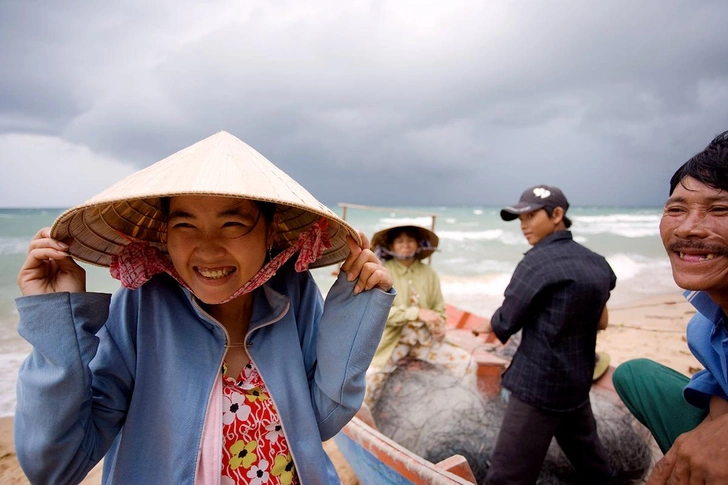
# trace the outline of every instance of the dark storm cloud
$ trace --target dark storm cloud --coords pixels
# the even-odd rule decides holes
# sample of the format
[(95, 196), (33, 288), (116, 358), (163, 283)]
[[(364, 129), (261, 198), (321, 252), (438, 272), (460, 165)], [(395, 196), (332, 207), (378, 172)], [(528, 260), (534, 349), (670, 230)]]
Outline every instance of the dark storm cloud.
[(219, 130), (229, 131), (260, 151), (327, 204), (343, 201), (376, 204), (509, 204), (526, 186), (542, 182), (561, 186), (574, 204), (661, 205), (672, 170), (728, 126), (728, 37), (721, 23), (728, 10), (723, 2), (403, 2), (218, 2), (125, 2), (119, 7), (100, 2), (60, 2), (50, 7), (32, 2), (0, 2), (3, 71), (0, 75), (0, 132), (49, 134), (140, 168)]

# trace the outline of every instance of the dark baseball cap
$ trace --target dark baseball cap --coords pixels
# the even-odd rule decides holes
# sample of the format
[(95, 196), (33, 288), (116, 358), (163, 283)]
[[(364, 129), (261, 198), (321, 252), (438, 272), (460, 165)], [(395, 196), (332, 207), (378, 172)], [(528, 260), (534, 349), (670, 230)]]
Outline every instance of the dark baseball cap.
[[(523, 192), (518, 203), (512, 206), (508, 206), (501, 210), (501, 218), (505, 221), (511, 221), (516, 219), (522, 214), (532, 212), (541, 209), (550, 209), (550, 211), (557, 207), (561, 207), (566, 212), (569, 207), (569, 203), (561, 190), (555, 187), (541, 184), (529, 188)], [(571, 221), (564, 215), (563, 220), (567, 228), (571, 226)]]

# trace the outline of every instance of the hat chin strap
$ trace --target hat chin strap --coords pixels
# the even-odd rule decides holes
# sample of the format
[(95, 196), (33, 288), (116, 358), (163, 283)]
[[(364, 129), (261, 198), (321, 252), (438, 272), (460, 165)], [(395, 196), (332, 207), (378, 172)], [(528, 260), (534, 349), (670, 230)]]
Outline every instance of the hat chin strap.
[[(168, 255), (146, 241), (132, 241), (123, 248), (121, 252), (113, 257), (110, 267), (110, 273), (112, 277), (120, 281), (123, 287), (130, 289), (137, 289), (152, 278), (155, 274), (167, 273), (194, 294), (192, 290), (176, 271)], [(242, 295), (250, 292), (267, 282), (277, 271), (294, 253), (299, 252), (295, 267), (296, 272), (306, 271), (310, 265), (323, 255), (324, 251), (332, 246), (328, 229), (328, 220), (322, 217), (307, 230), (300, 234), (295, 244), (290, 246), (280, 253), (265, 265), (246, 283), (226, 299), (216, 304), (226, 303)]]
[(409, 260), (414, 260), (419, 252), (419, 250), (416, 251), (416, 252), (410, 255), (403, 255), (398, 253), (390, 252), (392, 251), (387, 251), (389, 255), (393, 257), (394, 259), (406, 261)]
[(425, 251), (432, 250), (436, 252), (437, 248), (429, 247), (429, 245), (420, 245), (415, 251), (412, 255), (402, 255), (382, 246), (378, 246), (375, 251), (376, 256), (382, 259), (386, 259), (382, 256), (388, 256), (395, 259), (400, 260), (410, 260), (417, 259), (417, 255)]

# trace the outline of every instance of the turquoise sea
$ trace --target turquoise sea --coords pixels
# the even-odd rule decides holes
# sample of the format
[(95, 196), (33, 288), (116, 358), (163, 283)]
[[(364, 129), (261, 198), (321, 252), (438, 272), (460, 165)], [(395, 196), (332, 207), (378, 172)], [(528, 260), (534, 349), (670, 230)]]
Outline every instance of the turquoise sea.
[[(504, 223), (499, 216), (500, 207), (458, 206), (433, 207), (403, 207), (385, 210), (349, 208), (346, 215), (347, 221), (370, 237), (376, 231), (396, 224), (412, 223), (430, 227), (431, 215), (435, 216), (435, 230), (440, 238), (440, 250), (431, 258), (431, 263), (440, 275), (446, 302), (488, 317), (501, 304), (503, 292), (515, 267), (529, 247), (522, 235), (517, 222)], [(576, 240), (606, 257), (618, 277), (618, 282), (609, 305), (620, 305), (657, 294), (680, 292), (672, 280), (669, 263), (659, 237), (658, 226), (662, 208), (646, 208), (576, 207), (570, 209), (568, 214), (574, 223), (571, 229)], [(63, 209), (0, 209), (0, 416), (13, 414), (15, 403), (15, 381), (18, 367), (29, 350), (29, 345), (16, 333), (17, 315), (14, 299), (21, 295), (15, 281), (24, 258), (28, 243), (39, 228), (51, 225)], [(114, 291), (118, 286), (105, 269), (86, 265), (89, 291)], [(334, 266), (312, 270), (324, 294), (332, 283)], [(341, 216), (342, 207), (332, 205), (332, 210)]]

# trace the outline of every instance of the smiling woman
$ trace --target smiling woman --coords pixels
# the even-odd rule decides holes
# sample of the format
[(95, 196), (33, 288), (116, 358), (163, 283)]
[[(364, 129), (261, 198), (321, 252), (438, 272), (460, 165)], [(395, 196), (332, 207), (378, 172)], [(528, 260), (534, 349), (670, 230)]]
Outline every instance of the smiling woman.
[[(364, 398), (365, 372), (381, 335), (394, 294), (391, 277), (362, 236), (261, 155), (230, 134), (221, 132), (134, 174), (81, 205), (68, 210), (33, 239), (18, 278), (23, 297), (18, 300), (19, 332), (34, 348), (20, 369), (15, 424), (17, 456), (31, 482), (77, 483), (104, 457), (104, 482), (157, 483), (248, 483), (252, 477), (270, 483), (337, 483), (337, 473), (322, 446), (354, 416)], [(87, 292), (85, 273), (74, 259), (108, 267), (124, 287), (113, 296)], [(325, 301), (307, 268), (342, 262), (341, 272)], [(42, 412), (53, 400), (55, 413)], [(53, 452), (54, 460), (36, 459)]]

